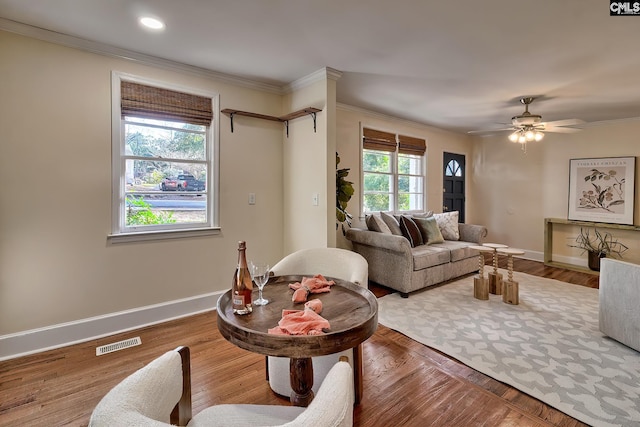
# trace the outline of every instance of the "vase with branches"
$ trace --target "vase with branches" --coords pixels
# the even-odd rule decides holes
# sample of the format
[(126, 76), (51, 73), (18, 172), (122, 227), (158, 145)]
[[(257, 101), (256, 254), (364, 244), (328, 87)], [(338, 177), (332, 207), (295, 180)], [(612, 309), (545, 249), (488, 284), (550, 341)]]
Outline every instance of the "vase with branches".
[(627, 246), (607, 232), (602, 232), (597, 229), (583, 228), (581, 226), (580, 233), (575, 239), (574, 243), (568, 246), (575, 247), (583, 250), (583, 255), (586, 251), (589, 257), (588, 260), (590, 269), (599, 271), (600, 259), (609, 256), (616, 256), (621, 258), (623, 253), (628, 250)]

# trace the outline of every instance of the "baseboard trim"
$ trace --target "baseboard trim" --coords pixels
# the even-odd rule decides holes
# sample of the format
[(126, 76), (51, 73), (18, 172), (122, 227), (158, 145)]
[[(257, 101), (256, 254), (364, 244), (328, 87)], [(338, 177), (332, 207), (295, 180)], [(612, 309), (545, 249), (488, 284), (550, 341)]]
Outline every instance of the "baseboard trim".
[[(583, 267), (587, 268), (587, 261), (586, 257), (579, 258), (557, 255), (552, 259), (556, 262)], [(517, 256), (516, 258), (521, 258), (540, 262), (544, 262), (544, 253), (539, 251), (525, 250), (525, 254), (521, 256)]]
[(543, 253), (538, 251), (525, 250), (525, 254), (521, 256), (517, 256), (517, 258), (521, 258), (536, 261), (543, 262), (544, 256), (543, 258)]
[(21, 332), (7, 335), (0, 336), (0, 361), (11, 359), (105, 337), (116, 334), (208, 311), (215, 310), (216, 304), (219, 297), (224, 291), (220, 291), (178, 300), (108, 314)]

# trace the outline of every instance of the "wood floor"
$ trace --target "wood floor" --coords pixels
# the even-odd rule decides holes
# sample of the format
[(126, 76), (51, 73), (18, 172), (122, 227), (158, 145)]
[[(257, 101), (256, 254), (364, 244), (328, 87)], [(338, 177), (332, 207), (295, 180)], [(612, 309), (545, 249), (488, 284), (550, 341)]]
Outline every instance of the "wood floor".
[[(265, 380), (264, 357), (236, 348), (219, 335), (216, 325), (216, 315), (214, 311), (123, 334), (8, 361), (0, 362), (0, 426), (86, 426), (93, 408), (109, 389), (122, 379), (164, 352), (184, 344), (191, 348), (192, 369), (193, 412), (197, 413), (207, 406), (223, 403), (289, 404), (273, 394)], [(582, 423), (509, 386), (485, 376), (442, 354), (381, 325), (377, 331), (364, 345), (364, 399), (354, 412), (354, 426), (522, 426), (587, 426)], [(549, 267), (538, 262), (515, 259), (514, 270), (591, 287), (598, 287), (598, 276)], [(129, 338), (140, 335), (143, 345), (97, 357), (94, 347)], [(373, 284), (370, 289), (378, 296), (388, 294), (390, 290)]]

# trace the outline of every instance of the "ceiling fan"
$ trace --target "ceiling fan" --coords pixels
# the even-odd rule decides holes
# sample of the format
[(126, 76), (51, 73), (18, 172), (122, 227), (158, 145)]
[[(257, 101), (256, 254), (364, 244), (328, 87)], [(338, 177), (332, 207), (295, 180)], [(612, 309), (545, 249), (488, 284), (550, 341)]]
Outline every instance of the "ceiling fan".
[(467, 132), (470, 134), (485, 134), (489, 132), (512, 130), (513, 131), (509, 136), (510, 141), (523, 144), (523, 150), (527, 142), (538, 141), (542, 140), (544, 136), (544, 132), (573, 133), (582, 130), (578, 128), (570, 127), (586, 123), (578, 119), (568, 119), (549, 122), (542, 122), (542, 116), (535, 114), (529, 113), (529, 106), (535, 98), (533, 97), (524, 97), (519, 100), (525, 107), (525, 111), (521, 114), (512, 117), (511, 122), (512, 126), (507, 128), (473, 131)]

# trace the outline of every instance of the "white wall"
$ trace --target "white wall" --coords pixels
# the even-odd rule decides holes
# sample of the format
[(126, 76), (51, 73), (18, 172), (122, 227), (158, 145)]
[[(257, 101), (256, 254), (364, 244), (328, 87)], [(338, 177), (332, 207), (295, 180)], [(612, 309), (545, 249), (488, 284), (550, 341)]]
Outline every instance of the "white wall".
[[(532, 258), (542, 260), (544, 237), (544, 218), (568, 218), (569, 168), (570, 159), (579, 158), (615, 157), (639, 156), (640, 152), (637, 136), (640, 131), (640, 120), (631, 120), (590, 126), (580, 132), (572, 134), (547, 133), (541, 142), (527, 144), (527, 153), (523, 153), (519, 145), (508, 142), (506, 134), (483, 138), (475, 137), (473, 158), (474, 170), (474, 204), (484, 207), (478, 211), (478, 221), (488, 226), (491, 240), (525, 249)], [(554, 260), (565, 257), (577, 264), (586, 265), (586, 255), (582, 255), (580, 250), (567, 247), (580, 231), (578, 226), (554, 226)], [(640, 232), (614, 230), (612, 234), (630, 247), (623, 259), (633, 262), (640, 262)], [(638, 203), (638, 168), (640, 164), (636, 164), (635, 212), (634, 224), (640, 224), (640, 207)]]
[[(332, 209), (335, 202), (335, 169), (334, 165), (335, 147), (334, 114), (335, 96), (335, 80), (329, 77), (326, 70), (321, 70), (308, 78), (316, 81), (290, 92), (284, 97), (283, 108), (285, 114), (308, 107), (313, 107), (323, 110), (316, 115), (316, 131), (313, 130), (313, 121), (310, 115), (289, 122), (289, 137), (284, 137), (284, 250), (285, 254), (306, 248), (335, 246), (334, 229), (336, 223), (328, 220), (328, 212)], [(318, 206), (312, 203), (314, 194), (318, 194)]]
[[(427, 146), (426, 158), (427, 178), (427, 209), (442, 213), (443, 164), (443, 152), (449, 152), (465, 155), (467, 160), (467, 184), (466, 223), (476, 223), (478, 216), (478, 210), (483, 208), (477, 205), (468, 197), (471, 191), (473, 171), (471, 139), (467, 135), (453, 133), (432, 127), (362, 110), (357, 108), (339, 104), (337, 108), (337, 123), (336, 128), (337, 150), (341, 159), (340, 168), (351, 168), (347, 180), (352, 181), (355, 192), (348, 204), (347, 211), (354, 216), (352, 227), (366, 228), (360, 209), (361, 187), (360, 130), (361, 126), (425, 139)], [(336, 230), (337, 247), (350, 248), (350, 243), (342, 235), (342, 230)]]
[[(0, 194), (0, 336), (208, 293), (229, 288), (236, 261), (238, 240), (247, 240), (248, 258), (259, 257), (273, 263), (283, 255), (283, 126), (279, 123), (236, 117), (234, 134), (230, 133), (229, 118), (222, 115), (220, 134), (221, 177), (220, 182), (220, 224), (223, 230), (218, 236), (110, 245), (107, 241), (111, 220), (111, 116), (110, 73), (115, 70), (170, 83), (220, 93), (221, 108), (232, 108), (278, 116), (282, 114), (282, 95), (232, 85), (203, 76), (149, 66), (134, 62), (99, 55), (0, 31), (0, 180), (3, 184)], [(257, 193), (257, 205), (248, 206), (249, 192)], [(305, 137), (313, 132), (305, 128)]]

